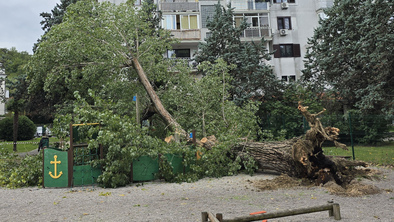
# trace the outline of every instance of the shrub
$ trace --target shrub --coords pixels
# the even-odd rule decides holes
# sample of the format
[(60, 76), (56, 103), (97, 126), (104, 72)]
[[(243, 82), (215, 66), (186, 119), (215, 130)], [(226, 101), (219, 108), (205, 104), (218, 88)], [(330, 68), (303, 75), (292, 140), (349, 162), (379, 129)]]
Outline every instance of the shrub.
[[(0, 139), (3, 140), (12, 140), (13, 132), (13, 119), (9, 117), (5, 118), (0, 121)], [(7, 139), (10, 138), (12, 139)]]
[(26, 157), (22, 158), (15, 154), (13, 154), (8, 151), (4, 147), (0, 147), (0, 186), (11, 188), (16, 188), (28, 186), (40, 186), (42, 182), (42, 155), (35, 155), (31, 156), (27, 155)]
[[(35, 130), (36, 132), (36, 127), (35, 125), (28, 117), (24, 116), (19, 116), (18, 125), (18, 135), (17, 140), (29, 140), (34, 138)], [(8, 117), (0, 121), (0, 139), (8, 141), (12, 141), (13, 139), (13, 117)]]

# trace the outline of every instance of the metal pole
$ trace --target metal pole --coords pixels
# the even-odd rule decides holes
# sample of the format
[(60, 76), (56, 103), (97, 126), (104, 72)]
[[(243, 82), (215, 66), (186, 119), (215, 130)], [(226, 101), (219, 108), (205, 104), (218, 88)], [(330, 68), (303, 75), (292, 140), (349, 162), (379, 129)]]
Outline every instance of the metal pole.
[(139, 108), (139, 103), (138, 94), (136, 94), (136, 119), (137, 125), (140, 124)]
[(352, 126), (351, 114), (349, 111), (349, 125), (351, 140), (352, 152), (353, 160), (355, 160), (354, 145), (353, 141), (353, 137)]

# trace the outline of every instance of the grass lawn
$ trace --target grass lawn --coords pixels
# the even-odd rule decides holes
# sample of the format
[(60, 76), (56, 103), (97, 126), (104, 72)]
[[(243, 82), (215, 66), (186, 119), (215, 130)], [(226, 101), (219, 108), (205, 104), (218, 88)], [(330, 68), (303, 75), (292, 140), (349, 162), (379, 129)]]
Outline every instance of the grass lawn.
[[(18, 141), (17, 147), (17, 151), (18, 153), (23, 152), (27, 152), (38, 149), (38, 145), (41, 138), (34, 138), (34, 139), (26, 141)], [(5, 142), (0, 142), (0, 147), (4, 147), (12, 153), (13, 147), (12, 141), (7, 141)], [(59, 139), (55, 137), (49, 137), (49, 142), (53, 147), (53, 143), (59, 141)]]
[[(360, 160), (378, 165), (394, 165), (394, 142), (385, 142), (380, 145), (372, 146), (359, 146), (361, 145), (354, 146), (354, 151), (356, 160)], [(339, 148), (333, 147), (329, 147), (323, 148), (325, 155), (340, 156), (352, 156), (352, 147), (348, 145), (349, 151), (346, 151)]]

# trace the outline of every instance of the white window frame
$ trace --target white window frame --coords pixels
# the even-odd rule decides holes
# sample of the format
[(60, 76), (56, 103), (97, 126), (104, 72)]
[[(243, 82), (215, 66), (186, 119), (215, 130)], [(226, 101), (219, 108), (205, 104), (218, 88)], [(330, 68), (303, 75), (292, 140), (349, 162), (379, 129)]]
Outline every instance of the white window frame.
[[(162, 26), (164, 28), (168, 30), (191, 30), (190, 17), (192, 16), (196, 16), (197, 24), (197, 29), (200, 29), (200, 19), (198, 14), (189, 14), (185, 15), (181, 14), (177, 14), (177, 15), (163, 15)], [(182, 26), (182, 18), (184, 17), (187, 16), (188, 23), (188, 27), (187, 29), (183, 29)], [(179, 16), (180, 29), (177, 29), (177, 25), (178, 21), (177, 20), (178, 16)], [(170, 28), (169, 29), (167, 25), (168, 23), (170, 24)]]

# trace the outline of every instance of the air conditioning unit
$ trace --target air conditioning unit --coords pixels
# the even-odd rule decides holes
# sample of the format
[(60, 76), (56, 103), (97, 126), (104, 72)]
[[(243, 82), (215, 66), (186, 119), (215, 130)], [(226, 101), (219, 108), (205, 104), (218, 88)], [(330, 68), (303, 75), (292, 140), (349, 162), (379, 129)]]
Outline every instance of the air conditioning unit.
[(289, 3), (281, 3), (281, 8), (283, 9), (287, 9), (289, 7)]
[(288, 34), (287, 29), (281, 29), (280, 28), (279, 33), (281, 36), (286, 36)]

